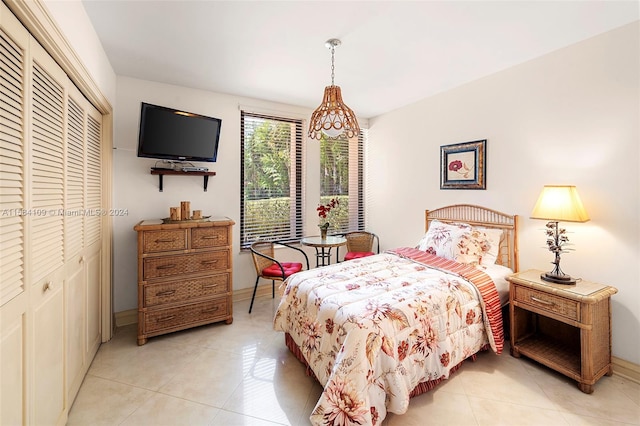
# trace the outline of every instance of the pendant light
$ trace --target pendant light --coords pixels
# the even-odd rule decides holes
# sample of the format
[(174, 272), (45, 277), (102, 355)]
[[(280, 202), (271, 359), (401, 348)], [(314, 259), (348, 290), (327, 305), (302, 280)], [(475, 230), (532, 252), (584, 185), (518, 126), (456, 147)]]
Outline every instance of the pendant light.
[(354, 113), (343, 101), (340, 87), (334, 85), (334, 60), (335, 48), (341, 44), (341, 41), (337, 39), (329, 39), (324, 45), (331, 50), (331, 85), (325, 88), (322, 102), (312, 114), (308, 134), (309, 138), (314, 139), (321, 139), (322, 133), (332, 140), (344, 134), (348, 139), (356, 136), (361, 132)]

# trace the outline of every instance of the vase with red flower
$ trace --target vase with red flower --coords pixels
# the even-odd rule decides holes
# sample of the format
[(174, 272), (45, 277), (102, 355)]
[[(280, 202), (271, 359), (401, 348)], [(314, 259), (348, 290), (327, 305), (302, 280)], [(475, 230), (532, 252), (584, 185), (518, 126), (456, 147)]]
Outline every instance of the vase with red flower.
[(338, 199), (333, 198), (326, 204), (320, 204), (317, 208), (318, 215), (320, 220), (319, 226), (321, 234), (321, 239), (326, 239), (329, 226), (330, 226), (329, 217), (330, 212), (339, 204)]

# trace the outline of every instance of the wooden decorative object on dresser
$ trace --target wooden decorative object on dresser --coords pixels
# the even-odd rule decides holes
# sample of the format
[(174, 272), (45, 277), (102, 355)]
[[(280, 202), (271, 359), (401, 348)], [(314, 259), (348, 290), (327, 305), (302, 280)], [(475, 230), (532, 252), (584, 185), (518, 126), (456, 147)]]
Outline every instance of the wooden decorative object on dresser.
[(212, 218), (203, 220), (189, 220), (176, 223), (166, 223), (162, 220), (146, 220), (137, 224), (133, 229), (138, 232), (138, 345), (143, 345), (151, 337), (206, 324), (223, 321), (230, 325), (233, 321), (232, 312), (232, 227), (235, 223), (229, 218)]
[(604, 375), (610, 376), (612, 372), (611, 351), (611, 314), (610, 297), (618, 292), (616, 288), (583, 280), (574, 285), (555, 284), (542, 280), (540, 276), (543, 271), (529, 270), (511, 276), (506, 279), (510, 282), (510, 326), (511, 354), (515, 357), (522, 355), (537, 361), (577, 381), (580, 390), (586, 393), (592, 393), (594, 383)]

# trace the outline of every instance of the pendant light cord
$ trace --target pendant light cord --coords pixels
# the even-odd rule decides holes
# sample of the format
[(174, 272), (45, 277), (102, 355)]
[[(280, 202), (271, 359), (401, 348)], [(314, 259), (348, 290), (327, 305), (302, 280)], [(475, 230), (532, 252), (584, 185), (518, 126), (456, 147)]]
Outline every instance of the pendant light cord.
[(334, 86), (335, 69), (334, 62), (335, 46), (332, 46), (331, 49), (331, 81), (332, 81), (331, 85)]

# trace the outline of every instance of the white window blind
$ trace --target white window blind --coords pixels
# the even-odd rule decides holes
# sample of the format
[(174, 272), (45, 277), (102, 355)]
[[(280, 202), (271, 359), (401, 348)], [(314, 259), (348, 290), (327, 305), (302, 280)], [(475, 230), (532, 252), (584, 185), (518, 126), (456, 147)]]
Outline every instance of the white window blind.
[(335, 197), (339, 202), (338, 207), (329, 214), (330, 233), (342, 233), (355, 230), (363, 230), (365, 223), (363, 175), (363, 148), (366, 137), (366, 132), (363, 128), (357, 138), (350, 138), (342, 137), (335, 139), (328, 139), (323, 136), (320, 142), (320, 174), (320, 192), (321, 198), (320, 203), (326, 204)]
[(302, 120), (251, 113), (241, 111), (241, 217), (240, 221), (241, 247), (246, 249), (254, 240), (263, 239), (286, 241), (298, 241), (302, 236), (303, 187), (302, 182), (302, 139), (303, 129)]

